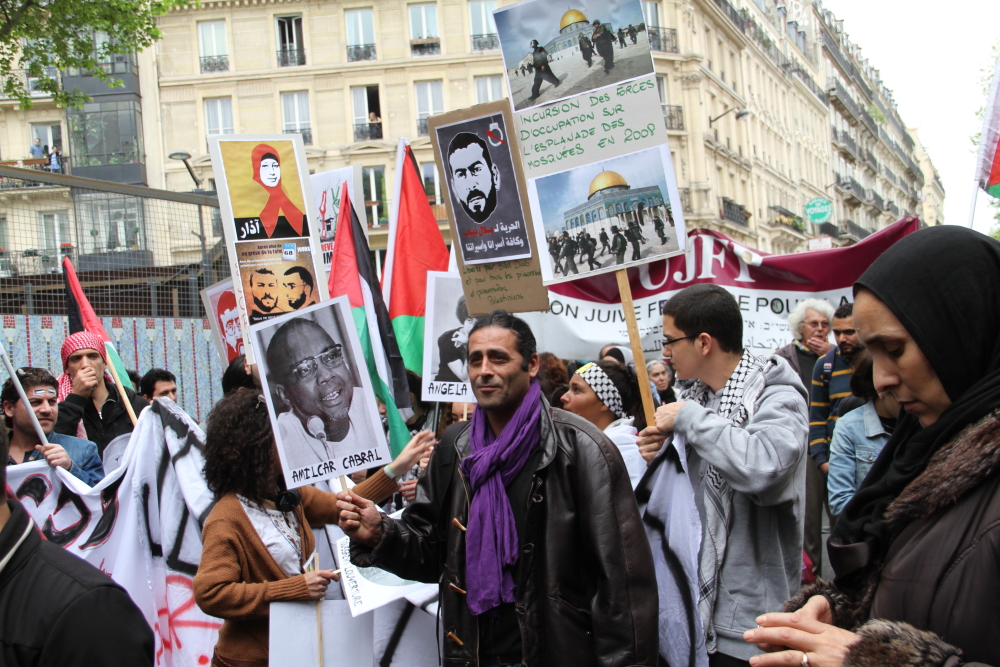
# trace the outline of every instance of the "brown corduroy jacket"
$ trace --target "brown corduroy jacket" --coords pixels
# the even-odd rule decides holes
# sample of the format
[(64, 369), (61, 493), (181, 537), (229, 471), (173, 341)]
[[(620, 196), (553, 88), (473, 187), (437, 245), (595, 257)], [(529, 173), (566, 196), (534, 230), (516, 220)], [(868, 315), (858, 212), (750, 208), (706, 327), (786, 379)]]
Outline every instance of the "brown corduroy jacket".
[[(235, 494), (229, 493), (220, 498), (207, 519), (202, 533), (203, 549), (200, 564), (194, 580), (194, 593), (197, 604), (207, 614), (224, 619), (216, 648), (219, 656), (233, 660), (258, 661), (268, 659), (269, 631), (269, 606), (271, 602), (309, 600), (308, 591), (304, 575), (288, 577), (267, 550)], [(300, 488), (301, 502), (295, 511), (302, 543), (302, 559), (308, 559), (315, 547), (313, 535), (309, 527), (337, 523), (339, 516), (335, 496), (309, 486)], [(354, 493), (378, 503), (398, 490), (396, 482), (380, 471), (353, 488)]]

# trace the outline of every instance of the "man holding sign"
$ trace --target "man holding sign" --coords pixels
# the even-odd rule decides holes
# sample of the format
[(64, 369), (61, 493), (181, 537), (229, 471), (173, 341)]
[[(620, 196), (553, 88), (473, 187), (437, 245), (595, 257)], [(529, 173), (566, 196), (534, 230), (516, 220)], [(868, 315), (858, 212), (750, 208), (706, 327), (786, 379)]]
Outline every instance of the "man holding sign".
[(354, 494), (340, 496), (341, 527), (351, 538), (352, 562), (360, 566), (377, 566), (406, 579), (440, 584), (445, 636), (445, 662), (485, 665), (655, 665), (657, 660), (657, 595), (652, 560), (626, 470), (616, 446), (591, 423), (545, 404), (536, 376), (540, 367), (533, 333), (524, 321), (501, 310), (476, 321), (469, 338), (468, 370), (478, 404), (469, 421), (449, 427), (418, 484), (416, 499), (397, 520), (381, 516), (374, 504)]

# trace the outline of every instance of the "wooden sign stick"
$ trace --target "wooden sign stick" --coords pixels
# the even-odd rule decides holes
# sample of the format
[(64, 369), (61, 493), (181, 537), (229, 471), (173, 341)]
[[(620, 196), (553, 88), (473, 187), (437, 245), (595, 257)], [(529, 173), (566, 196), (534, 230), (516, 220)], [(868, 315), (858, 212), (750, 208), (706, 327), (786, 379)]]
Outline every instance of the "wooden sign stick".
[(106, 367), (110, 371), (123, 403), (134, 427), (137, 423), (137, 418), (126, 392), (113, 363), (108, 363)]
[(627, 327), (630, 344), (635, 362), (635, 368), (646, 421), (647, 425), (653, 425), (655, 409), (645, 362), (641, 338), (637, 324), (627, 269), (620, 269), (615, 272), (618, 284), (621, 302)]

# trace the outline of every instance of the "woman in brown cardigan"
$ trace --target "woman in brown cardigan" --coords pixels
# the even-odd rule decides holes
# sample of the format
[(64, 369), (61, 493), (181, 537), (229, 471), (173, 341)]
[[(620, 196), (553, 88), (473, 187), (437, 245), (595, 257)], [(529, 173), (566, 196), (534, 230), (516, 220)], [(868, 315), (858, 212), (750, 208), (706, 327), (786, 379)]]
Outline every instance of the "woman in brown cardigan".
[[(218, 499), (204, 526), (202, 558), (194, 582), (195, 601), (205, 613), (224, 619), (212, 663), (218, 667), (268, 667), (269, 606), (270, 602), (318, 600), (324, 598), (329, 581), (338, 579), (331, 569), (303, 573), (303, 566), (315, 548), (311, 525), (337, 524), (339, 515), (335, 495), (307, 486), (291, 493), (300, 495), (300, 503), (289, 510), (279, 493), (281, 471), (267, 410), (262, 397), (257, 391), (240, 391), (224, 397), (210, 414), (205, 452), (205, 475), (208, 486)], [(378, 503), (398, 491), (395, 472), (409, 470), (433, 441), (430, 431), (416, 435), (389, 467), (389, 475), (383, 469), (353, 488), (355, 493)]]

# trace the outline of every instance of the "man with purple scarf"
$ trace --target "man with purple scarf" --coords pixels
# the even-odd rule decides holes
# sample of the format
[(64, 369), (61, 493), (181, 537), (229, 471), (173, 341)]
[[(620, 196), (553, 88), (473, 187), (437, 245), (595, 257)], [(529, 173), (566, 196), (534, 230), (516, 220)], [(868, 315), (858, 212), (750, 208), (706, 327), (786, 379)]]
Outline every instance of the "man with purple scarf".
[(379, 514), (374, 504), (353, 494), (341, 494), (341, 527), (351, 538), (352, 562), (360, 566), (376, 566), (406, 578), (440, 585), (445, 667), (485, 667), (516, 664), (537, 667), (557, 665), (624, 667), (657, 664), (657, 590), (652, 559), (625, 466), (615, 445), (595, 426), (572, 414), (546, 405), (535, 377), (540, 367), (534, 337), (526, 322), (500, 309), (476, 321), (468, 340), (468, 369), (478, 405), (470, 421), (451, 425), (444, 435), (417, 487), (416, 499), (397, 520)]

